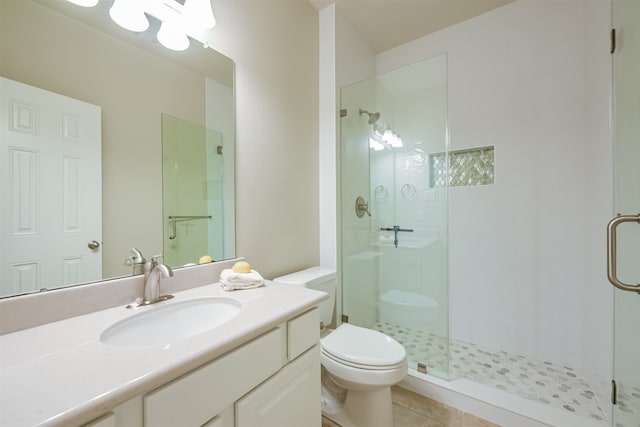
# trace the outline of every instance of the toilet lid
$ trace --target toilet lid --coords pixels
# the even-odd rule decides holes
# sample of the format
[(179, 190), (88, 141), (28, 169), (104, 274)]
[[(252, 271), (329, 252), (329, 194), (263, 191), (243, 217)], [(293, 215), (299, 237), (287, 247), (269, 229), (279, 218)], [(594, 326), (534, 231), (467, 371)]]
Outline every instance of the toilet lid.
[(320, 341), (323, 350), (334, 358), (340, 360), (353, 364), (364, 366), (380, 367), (395, 366), (404, 362), (406, 355), (405, 349), (396, 341), (392, 338), (384, 334), (377, 331), (356, 326), (344, 323)]

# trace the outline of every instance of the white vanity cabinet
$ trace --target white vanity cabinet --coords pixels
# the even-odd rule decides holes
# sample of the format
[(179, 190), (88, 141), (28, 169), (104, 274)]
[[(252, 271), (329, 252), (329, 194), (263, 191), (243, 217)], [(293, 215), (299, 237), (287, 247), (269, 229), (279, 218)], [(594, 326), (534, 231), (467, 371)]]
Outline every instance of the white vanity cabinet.
[(316, 345), (289, 364), (267, 381), (246, 395), (235, 404), (235, 427), (307, 427), (320, 426), (321, 422), (320, 393), (320, 361), (319, 346)]
[(115, 408), (111, 412), (85, 425), (93, 427), (263, 427), (275, 426), (282, 427), (321, 426), (320, 393), (319, 317), (317, 308), (313, 308), (185, 375)]
[(223, 410), (281, 368), (282, 357), (281, 352), (281, 328), (277, 328), (223, 356), (164, 386), (149, 393), (144, 396), (144, 427), (200, 427), (215, 417)]
[(321, 425), (320, 384), (319, 314), (316, 308), (286, 322), (286, 364), (281, 370), (241, 399), (235, 405), (235, 427), (312, 427)]
[(115, 413), (111, 412), (104, 415), (99, 418), (92, 421), (84, 425), (83, 427), (116, 427)]
[(142, 426), (143, 418), (142, 396), (139, 396), (124, 403), (115, 408), (110, 412), (88, 423), (83, 425), (83, 427), (109, 427), (130, 426), (135, 427)]

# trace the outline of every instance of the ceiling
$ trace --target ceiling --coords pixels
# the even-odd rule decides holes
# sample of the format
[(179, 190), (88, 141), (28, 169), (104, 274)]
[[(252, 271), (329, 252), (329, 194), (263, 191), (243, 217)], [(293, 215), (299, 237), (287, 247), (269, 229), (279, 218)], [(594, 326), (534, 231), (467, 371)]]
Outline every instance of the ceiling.
[(332, 3), (336, 3), (336, 10), (342, 16), (366, 39), (375, 51), (379, 53), (452, 25), (466, 20), (511, 2), (512, 0), (309, 0), (317, 10), (321, 10)]

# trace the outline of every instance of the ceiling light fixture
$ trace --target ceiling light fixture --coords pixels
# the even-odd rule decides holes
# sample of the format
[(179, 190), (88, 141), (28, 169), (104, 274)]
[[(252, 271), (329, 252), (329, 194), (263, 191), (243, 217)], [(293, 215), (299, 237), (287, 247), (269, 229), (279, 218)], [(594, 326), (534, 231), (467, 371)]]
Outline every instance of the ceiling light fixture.
[(149, 21), (145, 14), (144, 5), (144, 1), (138, 0), (115, 0), (109, 11), (109, 14), (113, 21), (122, 27), (130, 31), (137, 32), (141, 32), (146, 31), (149, 27)]
[(171, 50), (180, 51), (187, 49), (190, 44), (189, 40), (186, 34), (174, 23), (168, 21), (162, 23), (160, 29), (157, 34), (158, 41), (164, 46)]
[(383, 148), (385, 148), (383, 144), (373, 138), (370, 137), (369, 140), (369, 147), (375, 151), (380, 151), (385, 149)]
[(84, 7), (94, 7), (98, 2), (98, 0), (67, 0), (70, 2), (77, 5)]
[(189, 23), (201, 29), (211, 29), (217, 24), (213, 14), (211, 2), (208, 0), (186, 0), (184, 6), (184, 17)]
[[(373, 124), (373, 134), (374, 138), (370, 138), (370, 148), (372, 148), (377, 151), (386, 147), (397, 148), (403, 147), (402, 138), (387, 125), (386, 127), (378, 124)], [(371, 141), (372, 139), (377, 143), (372, 145)], [(377, 144), (378, 144), (383, 148), (378, 148)]]
[[(115, 0), (109, 11), (110, 16), (117, 24), (126, 29), (135, 32), (145, 32), (150, 25), (147, 15), (159, 20), (161, 24), (156, 39), (164, 46), (170, 49), (178, 51), (187, 49), (190, 45), (189, 36), (213, 28), (216, 23), (211, 4), (211, 0)], [(99, 0), (66, 0), (72, 3), (86, 7), (95, 6)]]

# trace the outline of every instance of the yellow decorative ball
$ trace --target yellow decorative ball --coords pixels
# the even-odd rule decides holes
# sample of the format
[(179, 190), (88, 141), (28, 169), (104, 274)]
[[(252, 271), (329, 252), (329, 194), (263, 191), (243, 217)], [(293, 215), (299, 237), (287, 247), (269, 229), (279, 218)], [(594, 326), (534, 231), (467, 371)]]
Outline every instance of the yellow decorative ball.
[(208, 255), (204, 255), (206, 256), (202, 256), (199, 260), (199, 264), (204, 264), (213, 262), (213, 259)]
[(250, 264), (248, 262), (242, 261), (238, 261), (240, 262), (236, 262), (232, 268), (233, 272), (238, 273), (250, 273), (252, 268)]

